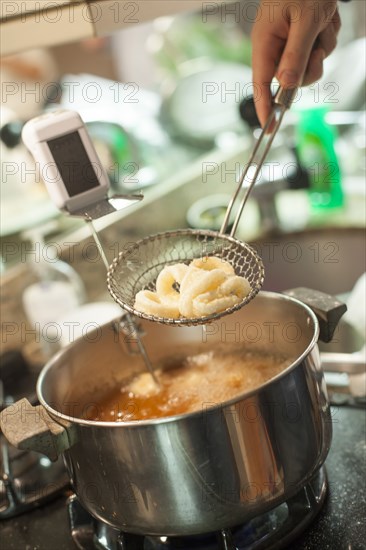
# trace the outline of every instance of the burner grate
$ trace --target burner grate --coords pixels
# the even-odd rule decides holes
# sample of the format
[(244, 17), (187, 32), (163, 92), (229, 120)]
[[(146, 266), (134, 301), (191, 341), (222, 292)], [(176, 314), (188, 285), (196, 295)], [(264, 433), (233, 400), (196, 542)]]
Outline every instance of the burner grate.
[(9, 445), (4, 437), (0, 434), (0, 519), (5, 519), (22, 514), (48, 501), (56, 496), (69, 485), (69, 479), (61, 458), (53, 464), (49, 459), (34, 452), (20, 451)]
[(183, 537), (158, 537), (142, 536), (122, 533), (115, 529), (95, 519), (87, 512), (82, 507), (75, 495), (70, 497), (68, 505), (72, 538), (80, 550), (279, 550), (285, 547), (302, 533), (313, 520), (324, 503), (328, 485), (324, 466), (313, 477), (308, 484), (290, 499), (268, 512), (251, 520), (242, 526), (212, 534)]

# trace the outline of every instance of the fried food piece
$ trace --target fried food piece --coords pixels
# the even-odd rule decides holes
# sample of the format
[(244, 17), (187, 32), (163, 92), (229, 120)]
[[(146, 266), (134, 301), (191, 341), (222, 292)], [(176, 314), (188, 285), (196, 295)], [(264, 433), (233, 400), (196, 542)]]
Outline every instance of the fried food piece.
[(219, 269), (223, 271), (229, 275), (235, 275), (235, 271), (231, 264), (224, 260), (214, 256), (208, 257), (210, 256), (204, 256), (206, 257), (196, 259), (191, 262), (190, 266), (209, 271), (215, 269)]
[(133, 393), (135, 397), (152, 395), (153, 394), (158, 393), (160, 389), (159, 386), (149, 372), (145, 372), (135, 377), (127, 387), (128, 391)]
[(135, 302), (134, 306), (136, 310), (152, 315), (160, 317), (171, 318), (180, 318), (180, 312), (177, 304), (172, 304), (162, 303), (157, 293), (150, 291), (146, 290), (142, 290), (137, 293), (135, 298)]
[(156, 282), (156, 290), (161, 302), (175, 307), (179, 307), (180, 293), (176, 285), (180, 285), (188, 270), (188, 265), (180, 263), (165, 267), (158, 276)]
[(213, 291), (202, 294), (193, 299), (193, 312), (196, 317), (203, 317), (217, 313), (234, 306), (242, 300), (250, 291), (250, 284), (243, 278), (235, 275), (229, 277)]
[(250, 285), (244, 277), (237, 276), (231, 264), (215, 256), (206, 256), (192, 261), (189, 266), (181, 263), (167, 266), (161, 271), (156, 280), (156, 292), (142, 290), (136, 294), (135, 308), (142, 312), (161, 317), (176, 319), (181, 317), (190, 318), (206, 317), (225, 310), (241, 302), (249, 293), (251, 289)]
[(195, 312), (193, 302), (195, 298), (205, 293), (208, 294), (211, 292), (216, 291), (221, 284), (227, 279), (227, 274), (219, 269), (213, 269), (208, 271), (192, 266), (190, 266), (186, 275), (181, 284), (180, 291), (180, 295), (179, 308), (182, 315), (189, 318), (203, 316), (199, 312)]

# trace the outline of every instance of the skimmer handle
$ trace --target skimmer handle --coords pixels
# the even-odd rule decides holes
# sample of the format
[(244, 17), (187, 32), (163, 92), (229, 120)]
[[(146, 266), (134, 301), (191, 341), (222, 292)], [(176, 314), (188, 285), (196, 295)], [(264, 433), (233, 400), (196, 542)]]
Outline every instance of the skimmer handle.
[[(226, 231), (234, 205), (240, 194), (244, 182), (251, 166), (254, 171), (253, 175), (242, 199), (236, 216), (234, 222), (230, 235), (234, 237), (245, 205), (260, 172), (264, 161), (280, 126), (284, 115), (286, 111), (291, 105), (297, 93), (297, 88), (287, 89), (280, 87), (273, 99), (273, 105), (272, 110), (264, 126), (260, 136), (255, 145), (250, 158), (247, 164), (241, 174), (237, 188), (229, 203), (222, 226), (219, 233), (224, 234)], [(265, 144), (264, 152), (260, 153), (260, 147), (266, 136), (268, 130), (274, 121), (275, 125)]]

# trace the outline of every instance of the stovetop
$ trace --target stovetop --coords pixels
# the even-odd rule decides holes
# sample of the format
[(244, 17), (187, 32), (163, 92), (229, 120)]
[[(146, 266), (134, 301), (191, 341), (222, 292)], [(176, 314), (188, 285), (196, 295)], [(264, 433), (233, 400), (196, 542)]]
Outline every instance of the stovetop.
[[(287, 547), (288, 550), (366, 550), (366, 421), (366, 412), (364, 408), (332, 407), (333, 435), (332, 447), (326, 462), (329, 486), (328, 496), (320, 512), (304, 533)], [(0, 546), (7, 550), (75, 550), (76, 546), (71, 536), (70, 531), (67, 502), (71, 492), (66, 490), (61, 495), (41, 507), (14, 518), (5, 520), (0, 523)]]

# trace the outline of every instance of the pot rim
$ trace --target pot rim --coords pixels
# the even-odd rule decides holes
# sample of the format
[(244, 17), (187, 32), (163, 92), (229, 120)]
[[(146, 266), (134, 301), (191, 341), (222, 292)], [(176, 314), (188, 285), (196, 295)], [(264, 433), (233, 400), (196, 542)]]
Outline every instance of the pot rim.
[(40, 404), (45, 408), (49, 415), (58, 421), (60, 420), (69, 423), (78, 424), (83, 426), (113, 428), (137, 428), (142, 426), (147, 427), (153, 425), (162, 424), (185, 420), (189, 417), (195, 417), (207, 411), (212, 412), (223, 408), (224, 407), (229, 407), (238, 402), (248, 398), (277, 382), (286, 376), (299, 365), (312, 350), (317, 343), (319, 335), (319, 323), (317, 317), (310, 307), (298, 299), (285, 294), (269, 291), (260, 291), (259, 296), (268, 296), (280, 300), (284, 300), (290, 302), (294, 302), (299, 305), (305, 310), (312, 320), (314, 325), (314, 332), (311, 340), (300, 356), (286, 368), (260, 386), (240, 394), (229, 400), (201, 410), (166, 417), (141, 420), (132, 420), (120, 422), (98, 421), (86, 420), (81, 418), (69, 416), (54, 409), (49, 405), (43, 397), (42, 390), (43, 382), (49, 370), (51, 370), (58, 358), (64, 354), (67, 349), (75, 345), (80, 338), (76, 340), (68, 346), (58, 352), (42, 370), (37, 380), (36, 391)]

